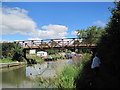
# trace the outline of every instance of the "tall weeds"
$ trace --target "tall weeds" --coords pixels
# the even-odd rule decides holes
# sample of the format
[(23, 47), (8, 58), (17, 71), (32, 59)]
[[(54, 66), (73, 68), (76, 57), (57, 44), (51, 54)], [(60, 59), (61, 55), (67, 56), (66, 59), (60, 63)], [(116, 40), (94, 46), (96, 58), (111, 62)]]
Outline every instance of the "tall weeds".
[(82, 78), (80, 74), (83, 72), (83, 68), (88, 61), (89, 63), (91, 55), (89, 54), (83, 54), (83, 56), (82, 60), (79, 60), (82, 62), (80, 62), (75, 65), (70, 64), (64, 67), (62, 71), (60, 72), (59, 73), (57, 77), (55, 77), (54, 82), (55, 86), (57, 86), (59, 88), (76, 88), (76, 85), (75, 80), (78, 78)]

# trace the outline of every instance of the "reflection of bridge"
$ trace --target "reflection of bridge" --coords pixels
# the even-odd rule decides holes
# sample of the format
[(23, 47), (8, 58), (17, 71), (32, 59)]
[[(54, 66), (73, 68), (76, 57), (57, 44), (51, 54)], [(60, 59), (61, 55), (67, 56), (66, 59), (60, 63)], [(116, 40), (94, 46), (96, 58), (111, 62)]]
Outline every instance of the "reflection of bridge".
[(84, 39), (84, 43), (82, 39), (78, 38), (65, 38), (63, 39), (53, 39), (39, 40), (30, 40), (20, 41), (16, 41), (19, 42), (22, 46), (22, 48), (26, 49), (24, 50), (37, 49), (42, 49), (40, 50), (45, 49), (73, 49), (88, 48), (96, 48), (96, 45), (92, 43), (85, 42), (85, 40), (88, 41), (86, 40), (88, 39)]

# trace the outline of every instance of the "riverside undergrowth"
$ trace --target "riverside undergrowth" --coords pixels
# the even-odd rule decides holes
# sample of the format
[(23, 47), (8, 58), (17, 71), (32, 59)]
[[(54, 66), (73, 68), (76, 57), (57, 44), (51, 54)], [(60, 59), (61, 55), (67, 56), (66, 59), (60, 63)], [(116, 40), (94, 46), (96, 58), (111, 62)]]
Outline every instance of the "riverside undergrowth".
[(77, 77), (81, 78), (83, 77), (80, 77), (80, 74), (83, 70), (84, 65), (88, 62), (90, 61), (90, 59), (91, 55), (87, 53), (85, 53), (84, 55), (83, 53), (83, 58), (80, 60), (81, 61), (76, 64), (69, 64), (62, 69), (58, 74), (57, 77), (54, 78), (54, 83), (56, 87), (61, 88), (76, 88), (76, 83), (75, 82), (76, 78), (79, 78)]
[(59, 88), (75, 88), (74, 81), (74, 80), (77, 76), (79, 71), (80, 71), (81, 68), (82, 70), (82, 64), (78, 66), (70, 65), (68, 65), (60, 72), (58, 76), (54, 79), (55, 85), (56, 86)]
[(59, 69), (56, 76), (55, 74), (55, 77), (48, 79), (43, 79), (42, 77), (36, 80), (40, 83), (39, 86), (40, 87), (49, 88), (53, 87), (51, 88), (76, 88), (76, 86), (78, 83), (76, 85), (76, 79), (80, 79), (84, 78), (83, 74), (82, 74), (84, 70), (84, 68), (86, 65), (86, 63), (90, 61), (91, 55), (87, 53), (83, 54), (81, 55), (83, 55), (80, 61), (76, 64), (77, 63), (73, 64), (75, 63), (71, 64), (66, 64), (63, 68), (62, 66), (60, 71)]

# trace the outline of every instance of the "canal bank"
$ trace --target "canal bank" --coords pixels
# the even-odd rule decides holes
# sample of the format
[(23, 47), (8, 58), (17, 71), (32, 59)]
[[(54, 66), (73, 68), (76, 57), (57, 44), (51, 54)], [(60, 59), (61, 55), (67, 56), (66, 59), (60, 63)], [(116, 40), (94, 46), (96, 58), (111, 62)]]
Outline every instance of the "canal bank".
[(0, 63), (0, 69), (5, 68), (16, 66), (23, 65), (27, 64), (27, 62), (12, 62), (8, 63)]

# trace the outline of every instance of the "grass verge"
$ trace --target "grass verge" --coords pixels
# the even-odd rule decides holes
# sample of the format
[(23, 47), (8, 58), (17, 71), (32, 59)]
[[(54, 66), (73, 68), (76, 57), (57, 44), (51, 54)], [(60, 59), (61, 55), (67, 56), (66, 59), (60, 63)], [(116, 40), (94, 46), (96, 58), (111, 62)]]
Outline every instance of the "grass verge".
[(18, 61), (14, 61), (9, 58), (4, 58), (0, 60), (0, 63), (8, 63), (12, 62), (16, 62)]
[(30, 57), (28, 58), (36, 60), (37, 63), (43, 63), (44, 61), (45, 60), (41, 57)]

